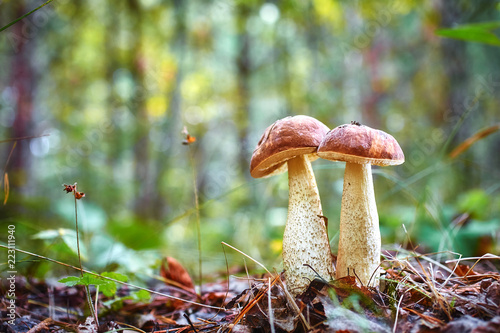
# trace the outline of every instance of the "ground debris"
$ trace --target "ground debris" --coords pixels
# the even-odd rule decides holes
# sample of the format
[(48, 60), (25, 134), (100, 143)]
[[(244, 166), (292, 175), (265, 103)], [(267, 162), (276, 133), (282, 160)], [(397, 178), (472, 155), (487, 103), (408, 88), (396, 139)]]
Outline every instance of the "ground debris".
[(188, 291), (194, 292), (194, 285), (190, 276), (183, 266), (174, 258), (170, 257), (163, 258), (162, 264), (160, 270), (160, 275), (164, 278), (166, 283), (172, 285), (185, 289)]
[[(382, 292), (385, 302), (393, 312), (396, 311), (396, 332), (489, 332), (484, 330), (496, 327), (495, 320), (500, 314), (500, 273), (488, 271), (482, 272), (478, 266), (461, 264), (447, 266), (438, 263), (425, 256), (415, 256), (407, 259), (393, 261), (393, 265), (386, 270), (384, 279), (385, 285)], [(492, 330), (499, 333), (500, 330)]]
[[(202, 285), (203, 295), (197, 295), (188, 284), (189, 278), (180, 267), (169, 264), (170, 272), (164, 271), (162, 275), (169, 280), (150, 285), (150, 289), (195, 303), (190, 303), (155, 294), (149, 302), (135, 301), (127, 297), (133, 291), (125, 286), (119, 289), (115, 297), (124, 298), (119, 307), (108, 307), (109, 300), (101, 292), (98, 297), (97, 309), (99, 324), (89, 314), (84, 288), (80, 286), (69, 287), (54, 282), (20, 278), (16, 279), (16, 319), (10, 323), (4, 319), (0, 323), (0, 331), (12, 333), (23, 332), (76, 332), (97, 333), (115, 331), (175, 332), (266, 332), (333, 332), (346, 333), (369, 332), (393, 332), (432, 333), (438, 332), (493, 333), (500, 332), (500, 273), (483, 269), (473, 264), (447, 265), (438, 263), (420, 255), (398, 260), (386, 261), (380, 288), (368, 288), (359, 284), (356, 278), (348, 277), (328, 282), (318, 279), (312, 281), (304, 293), (294, 298), (288, 293), (283, 275), (269, 274), (257, 277), (232, 278), (228, 280)], [(5, 318), (9, 300), (4, 297), (0, 303), (1, 318)], [(95, 301), (95, 289), (91, 288), (92, 297)]]

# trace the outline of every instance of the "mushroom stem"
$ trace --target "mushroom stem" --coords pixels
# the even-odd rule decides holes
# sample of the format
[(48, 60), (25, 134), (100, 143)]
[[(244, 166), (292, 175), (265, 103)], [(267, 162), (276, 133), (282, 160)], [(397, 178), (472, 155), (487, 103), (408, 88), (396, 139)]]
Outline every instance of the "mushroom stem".
[(370, 164), (360, 164), (347, 162), (345, 169), (342, 201), (341, 208), (339, 246), (336, 275), (336, 279), (349, 275), (358, 277), (364, 286), (378, 286), (381, 243), (378, 214), (376, 205)]
[[(283, 257), (287, 288), (294, 296), (303, 292), (314, 278), (320, 277), (329, 281), (333, 275), (333, 266), (326, 226), (322, 214), (322, 208), (314, 174), (308, 156), (300, 155), (288, 161), (289, 193), (289, 203), (288, 216), (283, 239)], [(304, 266), (305, 263), (311, 267)]]

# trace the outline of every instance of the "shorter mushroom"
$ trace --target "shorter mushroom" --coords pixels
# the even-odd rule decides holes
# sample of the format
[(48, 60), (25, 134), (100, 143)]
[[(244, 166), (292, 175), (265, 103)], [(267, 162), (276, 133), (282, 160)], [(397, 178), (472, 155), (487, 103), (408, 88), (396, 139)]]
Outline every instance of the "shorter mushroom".
[(325, 222), (322, 217), (322, 209), (319, 194), (310, 161), (317, 159), (316, 151), (318, 146), (329, 129), (322, 123), (312, 117), (304, 116), (295, 116), (278, 120), (266, 129), (253, 154), (251, 162), (250, 173), (255, 178), (266, 177), (288, 171), (289, 187), (289, 202), (288, 215), (283, 238), (283, 258), (287, 288), (294, 296), (304, 292), (311, 280), (319, 276), (329, 281), (333, 273), (333, 266)]
[(397, 141), (390, 135), (382, 131), (378, 130), (352, 122), (353, 123), (339, 126), (329, 132), (325, 137), (318, 149), (318, 155), (322, 158), (330, 160), (346, 162), (341, 209), (338, 257), (336, 267), (336, 278), (340, 278), (348, 275), (357, 276), (362, 284), (366, 286), (378, 286), (379, 269), (381, 250), (381, 240), (379, 228), (379, 221), (374, 192), (371, 165), (385, 166), (402, 164), (404, 160), (404, 155)]

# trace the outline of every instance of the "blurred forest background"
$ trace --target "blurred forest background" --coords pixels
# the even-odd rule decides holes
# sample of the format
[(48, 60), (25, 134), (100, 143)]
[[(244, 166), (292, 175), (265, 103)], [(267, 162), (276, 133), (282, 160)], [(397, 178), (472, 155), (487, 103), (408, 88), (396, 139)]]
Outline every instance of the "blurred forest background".
[[(7, 225), (16, 224), (16, 247), (77, 266), (74, 199), (60, 185), (76, 183), (86, 197), (77, 203), (84, 266), (95, 271), (117, 270), (140, 277), (156, 274), (163, 256), (174, 256), (196, 277), (198, 269), (197, 216), (195, 206), (195, 188), (199, 199), (203, 271), (206, 277), (224, 274), (227, 260), (230, 267), (244, 267), (243, 255), (220, 245), (223, 240), (271, 268), (281, 269), (281, 241), (287, 214), (288, 188), (287, 174), (265, 179), (252, 179), (248, 173), (251, 154), (265, 128), (279, 118), (300, 113), (315, 117), (331, 128), (354, 120), (390, 133), (399, 141), (407, 158), (405, 165), (373, 169), (384, 249), (410, 248), (409, 239), (419, 252), (453, 251), (468, 256), (500, 252), (500, 132), (476, 141), (469, 149), (449, 155), (470, 136), (500, 122), (500, 48), (493, 31), (489, 44), (439, 37), (435, 30), (474, 23), (500, 21), (500, 6), (497, 1), (360, 1), (316, 0), (312, 1), (174, 0), (78, 1), (56, 0), (0, 33), (0, 151), (3, 188), (9, 183), (8, 201), (0, 206), (1, 243), (7, 244)], [(336, 254), (344, 164), (320, 160), (313, 163), (333, 248)], [(17, 271), (30, 276), (59, 276), (76, 272), (18, 253)], [(0, 0), (0, 27), (41, 5), (44, 1)], [(184, 125), (197, 142), (182, 146)], [(14, 142), (7, 139), (38, 136)], [(440, 259), (458, 257), (447, 252)], [(257, 266), (246, 259), (250, 269)]]

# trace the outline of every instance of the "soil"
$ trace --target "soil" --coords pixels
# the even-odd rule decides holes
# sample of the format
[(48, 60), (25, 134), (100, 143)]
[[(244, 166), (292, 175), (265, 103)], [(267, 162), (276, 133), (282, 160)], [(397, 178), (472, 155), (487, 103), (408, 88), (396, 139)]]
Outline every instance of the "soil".
[[(355, 277), (346, 277), (329, 283), (318, 279), (311, 282), (307, 290), (294, 300), (287, 291), (283, 275), (265, 275), (257, 277), (231, 277), (226, 281), (203, 284), (201, 296), (196, 293), (189, 275), (174, 259), (167, 259), (160, 272), (165, 282), (153, 281), (148, 288), (155, 291), (147, 302), (128, 297), (134, 289), (122, 285), (111, 298), (99, 293), (97, 305), (98, 323), (90, 314), (84, 285), (70, 287), (52, 280), (43, 281), (18, 277), (15, 282), (16, 290), (15, 308), (13, 312), (8, 294), (10, 282), (5, 278), (2, 282), (1, 316), (0, 331), (7, 332), (136, 332), (340, 332), (407, 332), (424, 333), (431, 332), (500, 333), (500, 276), (498, 268), (498, 257), (474, 262), (460, 262), (440, 263), (421, 255), (389, 261), (390, 266), (384, 267), (380, 288), (368, 288), (360, 285)], [(90, 285), (90, 292), (94, 301), (96, 288)]]

